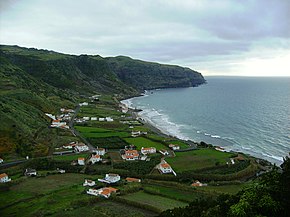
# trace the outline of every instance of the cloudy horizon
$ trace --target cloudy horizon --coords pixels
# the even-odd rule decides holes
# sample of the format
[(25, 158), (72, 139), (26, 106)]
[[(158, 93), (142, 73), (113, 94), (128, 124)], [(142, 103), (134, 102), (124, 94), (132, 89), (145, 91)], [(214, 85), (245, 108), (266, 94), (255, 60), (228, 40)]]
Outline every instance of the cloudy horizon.
[(123, 55), (142, 60), (184, 66), (198, 71), (207, 76), (213, 75), (250, 76), (290, 76), (290, 1), (284, 0), (229, 1), (199, 0), (194, 1), (160, 0), (135, 1), (131, 0), (107, 1), (95, 0), (72, 1), (66, 0), (37, 0), (9, 0), (0, 2), (0, 44), (6, 44), (52, 50), (63, 53), (74, 54), (88, 54), (105, 56), (114, 56)]

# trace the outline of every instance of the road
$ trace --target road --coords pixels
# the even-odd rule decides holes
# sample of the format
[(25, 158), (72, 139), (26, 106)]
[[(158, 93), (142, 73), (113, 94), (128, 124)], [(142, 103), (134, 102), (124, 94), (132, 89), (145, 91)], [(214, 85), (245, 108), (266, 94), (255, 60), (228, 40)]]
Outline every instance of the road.
[(93, 152), (95, 149), (95, 147), (85, 138), (74, 128), (74, 121), (77, 115), (80, 110), (80, 106), (79, 105), (75, 108), (75, 112), (71, 118), (69, 122), (69, 127), (73, 135), (80, 138), (84, 144), (85, 143), (89, 148), (90, 152)]

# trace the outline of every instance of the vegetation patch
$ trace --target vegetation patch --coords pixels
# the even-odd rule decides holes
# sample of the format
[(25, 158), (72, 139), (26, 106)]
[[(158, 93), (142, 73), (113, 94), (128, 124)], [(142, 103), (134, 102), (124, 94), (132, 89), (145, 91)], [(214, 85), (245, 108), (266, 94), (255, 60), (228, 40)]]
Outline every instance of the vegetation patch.
[(132, 144), (136, 146), (139, 150), (143, 147), (154, 147), (158, 150), (163, 149), (168, 149), (168, 147), (166, 147), (166, 146), (162, 144), (151, 140), (143, 137), (139, 137), (135, 138), (125, 138), (124, 140), (130, 144)]

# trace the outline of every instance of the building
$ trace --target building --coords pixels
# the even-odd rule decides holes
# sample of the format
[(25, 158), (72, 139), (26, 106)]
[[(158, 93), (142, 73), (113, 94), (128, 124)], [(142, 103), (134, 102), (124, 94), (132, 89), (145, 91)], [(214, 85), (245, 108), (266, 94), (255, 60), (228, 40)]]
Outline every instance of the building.
[(4, 161), (1, 157), (0, 160), (0, 164), (4, 162)]
[(78, 152), (84, 152), (89, 150), (89, 147), (83, 143), (78, 143), (80, 144), (76, 144), (74, 147), (75, 151)]
[(167, 150), (163, 149), (158, 151), (163, 155), (169, 155), (169, 152)]
[(96, 164), (94, 163), (98, 162), (102, 160), (99, 154), (98, 156), (97, 154), (95, 155), (93, 154), (90, 159), (89, 161), (93, 164)]
[(196, 187), (208, 186), (207, 185), (207, 184), (202, 183), (197, 180), (195, 181), (191, 184), (191, 186)]
[(51, 127), (62, 128), (69, 128), (66, 124), (66, 122), (61, 122), (61, 120), (56, 119), (58, 120), (53, 120), (51, 124)]
[(93, 151), (98, 155), (102, 156), (105, 155), (106, 152), (104, 148), (98, 148)]
[(91, 117), (91, 121), (97, 121), (99, 119), (96, 117)]
[(137, 150), (125, 150), (125, 152), (122, 156), (122, 158), (128, 161), (129, 160), (138, 160), (139, 158), (139, 154)]
[(37, 174), (36, 170), (34, 169), (28, 168), (27, 170), (26, 168), (24, 175), (27, 176), (36, 176)]
[(98, 179), (98, 181), (110, 184), (112, 183), (116, 183), (116, 182), (120, 181), (120, 176), (118, 174), (114, 174), (110, 173), (108, 175), (107, 173), (104, 179)]
[(95, 189), (90, 189), (87, 191), (87, 195), (88, 194), (96, 196), (101, 196), (107, 198), (109, 198), (111, 195), (112, 194), (117, 192), (118, 190), (118, 189), (110, 187), (103, 187), (105, 188)]
[(180, 146), (178, 145), (173, 144), (169, 144), (169, 148), (171, 148), (173, 150), (179, 150), (180, 148)]
[(156, 153), (156, 148), (154, 147), (150, 147), (146, 148), (142, 147), (141, 149), (141, 153), (144, 154), (151, 154)]
[(147, 155), (140, 155), (140, 160), (144, 161), (147, 160), (148, 156), (147, 158)]
[(79, 106), (88, 106), (88, 102), (82, 102), (84, 103), (80, 103)]
[(105, 118), (107, 122), (113, 122), (113, 118), (109, 117), (107, 117)]
[(56, 170), (58, 173), (63, 174), (65, 173), (65, 170), (63, 169), (57, 168), (57, 170)]
[(0, 173), (0, 183), (4, 183), (12, 181), (11, 180), (6, 173), (2, 173), (1, 175)]
[(134, 178), (128, 177), (126, 179), (127, 182), (141, 182), (141, 179)]
[(85, 158), (81, 158), (83, 157), (79, 158), (78, 159), (78, 165), (85, 165)]
[(95, 185), (95, 181), (91, 180), (85, 179), (85, 183), (84, 181), (83, 186), (94, 186)]
[(141, 132), (139, 131), (132, 131), (131, 134), (132, 137), (137, 137), (141, 135)]
[(99, 121), (103, 122), (104, 120), (105, 122), (105, 118), (99, 118)]
[(164, 162), (165, 163), (160, 163), (158, 166), (159, 171), (160, 171), (164, 174), (168, 173), (172, 173), (172, 171), (173, 171), (171, 167), (168, 163)]

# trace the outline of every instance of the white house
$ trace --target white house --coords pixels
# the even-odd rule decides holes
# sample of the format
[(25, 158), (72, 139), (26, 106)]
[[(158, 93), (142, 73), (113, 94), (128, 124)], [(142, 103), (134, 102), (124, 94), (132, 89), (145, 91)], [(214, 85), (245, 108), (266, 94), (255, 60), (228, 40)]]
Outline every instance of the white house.
[(90, 189), (87, 191), (87, 195), (88, 194), (96, 196), (102, 196), (106, 198), (109, 198), (110, 197), (112, 193), (116, 193), (118, 190), (118, 189), (110, 187), (103, 187), (105, 188), (97, 189)]
[(91, 180), (85, 179), (85, 183), (84, 181), (83, 186), (94, 186), (95, 185), (95, 181)]
[(140, 155), (140, 160), (144, 161), (147, 160), (147, 155)]
[(105, 118), (107, 122), (112, 122), (114, 120), (110, 117), (107, 117)]
[(99, 118), (99, 121), (103, 122), (104, 120), (105, 122), (105, 118)]
[(78, 158), (78, 164), (81, 165), (85, 165), (85, 158)]
[(32, 169), (28, 168), (27, 170), (26, 168), (24, 175), (27, 176), (36, 176), (37, 174), (36, 170), (34, 169)]
[(78, 152), (84, 152), (89, 150), (89, 147), (83, 143), (78, 143), (80, 144), (76, 144), (74, 147), (75, 151)]
[(63, 174), (65, 173), (65, 170), (63, 169), (56, 168), (58, 169), (56, 170), (58, 173)]
[(46, 117), (47, 116), (53, 120), (57, 119), (56, 118), (55, 115), (53, 115), (49, 113), (45, 113)]
[(175, 144), (169, 144), (169, 148), (171, 148), (173, 150), (179, 150), (180, 148), (180, 146)]
[(169, 155), (169, 152), (167, 150), (163, 149), (158, 151), (163, 155)]
[(88, 102), (82, 102), (84, 103), (80, 103), (79, 106), (88, 106)]
[(96, 117), (91, 117), (92, 122), (93, 121), (97, 121), (99, 119)]
[(146, 148), (142, 147), (141, 149), (141, 153), (144, 154), (151, 154), (156, 153), (156, 148), (154, 147), (150, 147)]
[(120, 181), (120, 176), (118, 174), (114, 174), (110, 173), (108, 175), (107, 173), (104, 179), (98, 179), (98, 181), (103, 182), (110, 184), (111, 183), (115, 183), (119, 181)]
[(61, 122), (61, 120), (53, 120), (51, 124), (51, 127), (64, 128), (68, 128), (68, 125), (67, 127), (66, 122)]
[(2, 173), (1, 175), (0, 173), (0, 183), (10, 182), (11, 180), (6, 173)]
[(125, 154), (122, 155), (122, 158), (128, 161), (129, 160), (138, 160), (139, 156), (139, 154), (137, 150), (125, 150)]
[(95, 155), (93, 154), (90, 159), (89, 161), (93, 164), (96, 164), (94, 163), (98, 162), (102, 160), (99, 154), (98, 156), (97, 154)]
[(162, 164), (161, 162), (158, 166), (158, 168), (162, 173), (166, 174), (164, 173), (171, 173), (173, 171), (171, 167), (168, 163), (164, 162)]
[(4, 161), (1, 157), (0, 160), (0, 164), (4, 162)]
[(104, 148), (98, 148), (93, 151), (98, 155), (102, 155), (101, 156), (105, 155), (106, 152)]
[(83, 120), (87, 121), (90, 120), (90, 117), (83, 117)]
[(136, 137), (141, 135), (141, 132), (139, 131), (132, 131), (131, 134), (132, 137)]

